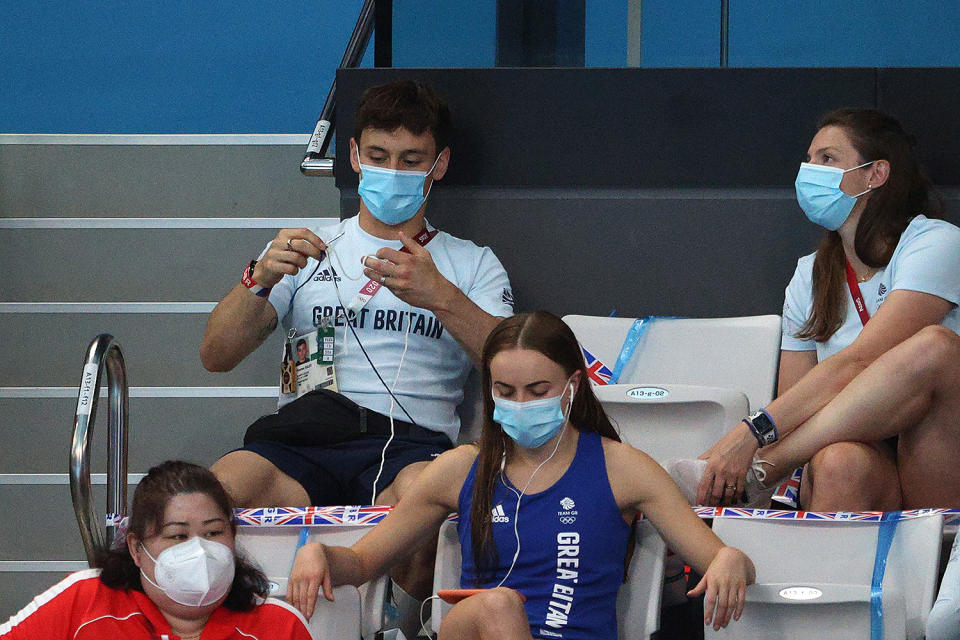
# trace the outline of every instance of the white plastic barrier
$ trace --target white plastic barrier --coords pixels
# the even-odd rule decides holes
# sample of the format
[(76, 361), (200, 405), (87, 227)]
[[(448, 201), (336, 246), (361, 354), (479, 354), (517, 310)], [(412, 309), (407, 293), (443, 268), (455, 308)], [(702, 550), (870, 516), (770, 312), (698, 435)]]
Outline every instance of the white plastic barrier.
[[(757, 584), (748, 587), (743, 617), (717, 633), (707, 628), (706, 638), (721, 637), (771, 639), (872, 638), (879, 628), (877, 619), (872, 620), (871, 609), (881, 614), (882, 639), (922, 639), (925, 623), (933, 601), (938, 573), (943, 515), (938, 513), (922, 516), (912, 516), (895, 523), (881, 522), (872, 514), (827, 519), (736, 517), (719, 518), (712, 528), (725, 543), (745, 551), (757, 568)], [(891, 542), (888, 553), (877, 554), (878, 543), (885, 538)], [(881, 574), (874, 573), (881, 560), (885, 565)]]
[[(285, 597), (288, 578), (304, 527), (309, 531), (306, 542), (322, 542), (329, 545), (349, 546), (357, 541), (389, 512), (390, 507), (346, 507), (266, 508), (237, 510), (234, 515), (237, 522), (237, 548), (260, 566), (271, 583), (271, 596)], [(335, 589), (335, 603), (330, 603), (320, 596), (315, 614), (310, 623), (310, 628), (318, 640), (362, 637), (368, 640), (381, 630), (388, 577), (383, 576), (360, 587), (344, 586)]]

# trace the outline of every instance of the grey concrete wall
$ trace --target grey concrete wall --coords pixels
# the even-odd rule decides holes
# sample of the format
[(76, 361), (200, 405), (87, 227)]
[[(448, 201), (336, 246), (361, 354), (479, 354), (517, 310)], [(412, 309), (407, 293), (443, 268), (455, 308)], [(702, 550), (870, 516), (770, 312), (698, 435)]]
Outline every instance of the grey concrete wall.
[[(11, 484), (12, 474), (65, 474), (79, 378), (87, 344), (100, 332), (112, 333), (123, 347), (131, 387), (192, 387), (275, 386), (280, 340), (275, 336), (230, 374), (210, 374), (200, 366), (198, 347), (206, 321), (206, 312), (118, 313), (95, 305), (86, 312), (33, 312), (36, 308), (19, 306), (11, 313), (11, 303), (145, 302), (214, 303), (235, 285), (243, 268), (277, 232), (269, 219), (252, 222), (237, 219), (337, 217), (339, 193), (331, 179), (307, 178), (297, 170), (305, 144), (161, 144), (20, 144), (6, 144), (0, 135), (0, 270), (5, 274), (0, 292), (0, 509), (0, 563), (35, 561), (83, 561), (84, 557), (67, 484)], [(207, 465), (240, 443), (246, 425), (276, 407), (275, 397), (134, 397), (130, 401), (130, 473), (141, 473), (165, 458), (187, 459)], [(18, 572), (0, 564), (0, 621), (5, 620), (65, 572)], [(106, 471), (106, 399), (100, 403), (92, 460), (94, 473)], [(103, 228), (93, 218), (136, 218), (125, 228)], [(205, 229), (194, 223), (168, 222), (177, 218), (226, 218)], [(105, 506), (104, 486), (95, 486), (96, 506), (101, 513)], [(56, 392), (62, 397), (36, 397)]]

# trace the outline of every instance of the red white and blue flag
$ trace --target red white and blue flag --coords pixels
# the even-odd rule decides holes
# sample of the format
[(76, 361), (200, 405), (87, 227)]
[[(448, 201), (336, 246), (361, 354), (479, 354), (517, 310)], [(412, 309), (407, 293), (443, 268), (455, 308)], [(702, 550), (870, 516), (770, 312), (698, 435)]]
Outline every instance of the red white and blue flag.
[(597, 385), (608, 385), (613, 373), (608, 367), (583, 347), (581, 347), (586, 366), (587, 373), (593, 383)]
[(260, 526), (321, 526), (326, 525), (341, 526), (345, 525), (356, 526), (373, 526), (384, 518), (393, 507), (387, 506), (327, 506), (325, 507), (272, 507), (235, 510), (234, 517), (237, 525)]

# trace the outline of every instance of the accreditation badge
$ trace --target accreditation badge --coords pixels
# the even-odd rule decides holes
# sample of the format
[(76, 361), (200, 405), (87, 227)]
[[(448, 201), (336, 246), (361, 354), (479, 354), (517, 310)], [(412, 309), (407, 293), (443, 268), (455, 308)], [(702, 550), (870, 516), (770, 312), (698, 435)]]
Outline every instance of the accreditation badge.
[(281, 392), (286, 394), (295, 393), (297, 398), (315, 389), (327, 389), (337, 392), (337, 386), (334, 361), (334, 327), (332, 318), (326, 317), (321, 320), (316, 330), (297, 335), (292, 331), (285, 344), (284, 357), (281, 368)]

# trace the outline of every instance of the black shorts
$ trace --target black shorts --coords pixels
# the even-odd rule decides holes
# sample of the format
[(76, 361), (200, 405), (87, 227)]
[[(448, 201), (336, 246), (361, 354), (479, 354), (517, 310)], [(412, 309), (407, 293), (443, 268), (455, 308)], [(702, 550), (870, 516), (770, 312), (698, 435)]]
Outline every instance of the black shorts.
[[(380, 467), (382, 451), (389, 437), (384, 435), (368, 435), (358, 439), (324, 446), (294, 446), (272, 441), (252, 441), (240, 449), (253, 452), (267, 459), (279, 469), (302, 485), (314, 506), (341, 505), (371, 505), (373, 484)], [(434, 434), (394, 438), (387, 449), (383, 471), (377, 483), (378, 494), (390, 485), (401, 470), (412, 463), (431, 460), (452, 446), (448, 436), (439, 432)]]

